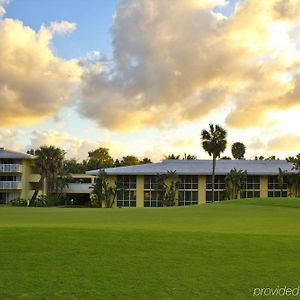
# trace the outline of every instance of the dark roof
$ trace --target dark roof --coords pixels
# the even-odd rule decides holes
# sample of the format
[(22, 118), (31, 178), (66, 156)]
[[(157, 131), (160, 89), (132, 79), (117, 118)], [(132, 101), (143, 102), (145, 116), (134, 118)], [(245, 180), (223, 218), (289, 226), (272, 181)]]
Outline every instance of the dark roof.
[(0, 159), (34, 159), (35, 157), (35, 156), (24, 153), (9, 150), (3, 149), (5, 148), (0, 148)]
[[(149, 175), (162, 174), (171, 171), (176, 171), (180, 175), (210, 175), (212, 172), (212, 160), (166, 160), (159, 163), (154, 163), (123, 167), (110, 168), (104, 169), (108, 175)], [(250, 175), (277, 175), (280, 168), (285, 171), (292, 172), (293, 163), (289, 163), (284, 160), (217, 160), (216, 165), (216, 174), (221, 175), (229, 173), (231, 169), (244, 170)], [(87, 174), (93, 175), (97, 175), (99, 170), (87, 171)]]

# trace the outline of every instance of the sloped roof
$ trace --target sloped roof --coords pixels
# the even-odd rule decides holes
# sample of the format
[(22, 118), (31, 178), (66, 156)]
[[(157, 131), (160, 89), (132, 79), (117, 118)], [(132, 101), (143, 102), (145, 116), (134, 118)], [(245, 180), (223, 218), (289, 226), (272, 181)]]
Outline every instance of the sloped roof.
[[(104, 169), (108, 175), (151, 175), (167, 173), (169, 171), (176, 171), (180, 175), (211, 175), (212, 171), (212, 160), (165, 160), (159, 163), (154, 163), (123, 167), (110, 168)], [(216, 165), (216, 175), (223, 175), (229, 173), (231, 169), (235, 168), (238, 170), (244, 170), (250, 175), (277, 175), (279, 168), (285, 171), (292, 172), (293, 163), (289, 163), (284, 160), (217, 160)], [(92, 170), (85, 173), (92, 175), (97, 175), (100, 170)]]
[(5, 148), (0, 148), (0, 159), (35, 159), (35, 156), (24, 153), (9, 150), (3, 149)]

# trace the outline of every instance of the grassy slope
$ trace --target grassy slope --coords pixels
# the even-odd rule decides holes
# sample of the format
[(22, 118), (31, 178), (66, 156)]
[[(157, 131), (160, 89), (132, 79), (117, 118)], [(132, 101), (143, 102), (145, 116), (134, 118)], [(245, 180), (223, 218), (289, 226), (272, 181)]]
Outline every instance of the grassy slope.
[(110, 209), (22, 208), (6, 207), (0, 208), (0, 299), (169, 299), (251, 299), (254, 287), (298, 286), (300, 273), (300, 199), (253, 199), (210, 204), (202, 206), (147, 209)]

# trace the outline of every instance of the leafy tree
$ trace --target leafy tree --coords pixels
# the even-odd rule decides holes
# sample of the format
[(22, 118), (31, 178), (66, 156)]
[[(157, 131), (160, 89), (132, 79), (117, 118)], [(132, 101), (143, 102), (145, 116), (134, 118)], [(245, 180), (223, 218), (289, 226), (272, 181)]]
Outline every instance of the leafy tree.
[(145, 164), (152, 163), (151, 159), (146, 157), (147, 158), (143, 158), (139, 163), (141, 164)]
[(110, 156), (108, 148), (99, 147), (99, 148), (93, 151), (88, 152), (88, 158), (86, 162), (86, 169), (89, 170), (102, 169), (106, 168), (111, 167), (114, 165), (114, 161), (112, 157)]
[(126, 156), (123, 156), (122, 160), (121, 161), (121, 166), (128, 166), (141, 164), (140, 163), (139, 159), (136, 156), (130, 155)]
[[(53, 186), (54, 188), (54, 192), (56, 196), (56, 200), (58, 203), (63, 195), (63, 190), (69, 187), (69, 183), (72, 181), (72, 177), (71, 174), (63, 170), (54, 178)], [(65, 204), (66, 206), (66, 203)]]
[(170, 154), (169, 155), (165, 155), (164, 158), (166, 160), (179, 160), (180, 159), (180, 155)]
[(225, 156), (224, 156), (219, 159), (223, 160), (231, 160), (231, 157)]
[(71, 173), (76, 174), (81, 173), (85, 173), (86, 170), (87, 172), (86, 165), (86, 164), (82, 162), (78, 162), (75, 158), (72, 158), (64, 161), (63, 169), (65, 173)]
[(276, 160), (276, 156), (274, 155), (272, 155), (267, 158), (264, 159), (266, 160)]
[(238, 198), (242, 183), (246, 180), (247, 176), (247, 172), (242, 170), (238, 170), (235, 168), (234, 168), (226, 175), (225, 179), (227, 194), (229, 199), (236, 199)]
[[(63, 150), (54, 146), (42, 146), (38, 149), (33, 151), (34, 155), (37, 156), (35, 163), (38, 170), (41, 175), (40, 184), (39, 188), (44, 181), (44, 186), (46, 190), (47, 194), (51, 194), (53, 191), (54, 185), (53, 187), (54, 178), (62, 171), (63, 167), (63, 163), (66, 152)], [(36, 190), (33, 195), (32, 200), (34, 200), (38, 194), (38, 190)]]
[(186, 160), (195, 160), (198, 158), (194, 155), (184, 153), (183, 158), (181, 159)]
[(253, 159), (258, 160), (265, 160), (265, 157), (263, 156), (255, 156), (255, 158)]
[(245, 155), (246, 148), (244, 144), (240, 142), (237, 142), (233, 143), (231, 150), (232, 154), (232, 155), (234, 158), (235, 159), (244, 159), (244, 155)]
[(121, 161), (120, 163), (119, 159), (116, 159), (114, 163), (114, 167), (120, 167), (121, 165)]
[(209, 130), (202, 130), (201, 136), (203, 149), (211, 156), (212, 156), (213, 161), (212, 180), (212, 200), (214, 203), (214, 193), (215, 173), (216, 159), (219, 157), (221, 153), (225, 151), (227, 143), (226, 136), (227, 138), (227, 133), (225, 129), (224, 129), (219, 125), (209, 124)]

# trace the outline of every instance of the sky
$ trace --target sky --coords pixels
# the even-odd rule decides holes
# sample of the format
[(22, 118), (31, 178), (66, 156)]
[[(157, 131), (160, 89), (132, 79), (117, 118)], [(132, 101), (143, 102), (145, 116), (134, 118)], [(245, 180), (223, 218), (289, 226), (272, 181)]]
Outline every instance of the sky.
[(108, 147), (114, 159), (130, 154), (158, 161), (168, 154), (191, 154), (201, 158), (209, 158), (201, 147), (200, 133), (211, 123), (222, 125), (228, 131), (228, 145), (224, 155), (230, 156), (231, 144), (238, 141), (246, 145), (246, 158), (275, 155), (282, 159), (300, 152), (300, 29), (300, 0), (270, 0), (266, 1), (248, 0), (92, 0), (0, 0), (0, 146), (13, 150), (24, 151), (44, 145), (56, 145), (66, 150), (68, 158), (85, 159), (88, 152), (99, 147)]

